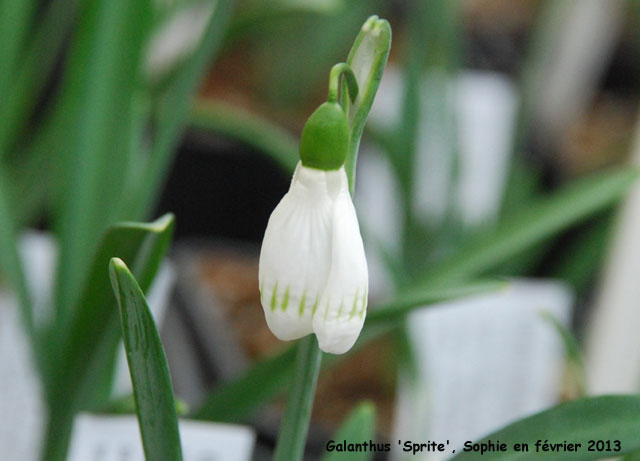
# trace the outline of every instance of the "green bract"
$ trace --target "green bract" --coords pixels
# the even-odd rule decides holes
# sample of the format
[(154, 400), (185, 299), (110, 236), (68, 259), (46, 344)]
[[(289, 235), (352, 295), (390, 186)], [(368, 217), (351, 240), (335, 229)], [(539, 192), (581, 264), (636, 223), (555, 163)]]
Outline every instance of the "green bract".
[(307, 167), (323, 170), (335, 170), (341, 168), (345, 161), (349, 146), (350, 130), (345, 112), (337, 102), (326, 102), (321, 105), (308, 119), (303, 129), (300, 144), (300, 153), (302, 164)]

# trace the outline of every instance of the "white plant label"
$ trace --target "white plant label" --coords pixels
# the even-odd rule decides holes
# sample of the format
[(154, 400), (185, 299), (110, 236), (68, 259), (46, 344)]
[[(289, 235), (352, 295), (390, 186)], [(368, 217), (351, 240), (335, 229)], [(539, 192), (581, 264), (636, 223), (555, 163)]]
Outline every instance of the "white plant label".
[[(70, 450), (69, 461), (145, 461), (137, 419), (133, 416), (112, 416), (81, 414), (76, 418)], [(243, 426), (180, 420), (180, 432), (184, 461), (250, 461), (256, 437), (252, 429)]]
[[(449, 442), (448, 456), (458, 451), (466, 441), (473, 441), (515, 420), (547, 408), (557, 402), (564, 369), (564, 348), (559, 334), (551, 324), (543, 319), (541, 313), (545, 311), (567, 326), (570, 316), (573, 295), (566, 286), (556, 282), (519, 280), (510, 282), (509, 287), (499, 292), (486, 294), (423, 309), (411, 314), (407, 323), (411, 342), (416, 355), (418, 382), (412, 384), (405, 378), (401, 382), (396, 438)], [(430, 454), (422, 459), (441, 459), (438, 455)]]

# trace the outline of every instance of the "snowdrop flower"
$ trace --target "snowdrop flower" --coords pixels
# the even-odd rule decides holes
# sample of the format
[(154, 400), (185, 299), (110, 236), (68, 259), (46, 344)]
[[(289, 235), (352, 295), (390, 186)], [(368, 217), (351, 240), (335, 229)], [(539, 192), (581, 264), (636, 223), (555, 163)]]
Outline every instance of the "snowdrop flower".
[(353, 346), (363, 326), (366, 313), (368, 288), (368, 273), (363, 244), (355, 211), (351, 198), (344, 163), (349, 143), (349, 130), (345, 114), (340, 105), (330, 100), (314, 112), (303, 129), (300, 148), (301, 160), (297, 166), (288, 192), (274, 210), (269, 220), (262, 245), (259, 264), (259, 282), (261, 301), (269, 328), (280, 340), (294, 340), (312, 333), (316, 334), (320, 349), (328, 353), (343, 354)]

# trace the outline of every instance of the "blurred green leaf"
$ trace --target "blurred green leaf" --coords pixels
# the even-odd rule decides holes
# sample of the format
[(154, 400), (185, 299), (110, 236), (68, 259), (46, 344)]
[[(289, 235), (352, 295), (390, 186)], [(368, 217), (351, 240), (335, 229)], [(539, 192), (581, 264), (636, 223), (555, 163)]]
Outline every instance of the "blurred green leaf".
[(622, 460), (623, 461), (640, 461), (640, 451), (635, 451), (632, 453), (630, 453), (623, 457)]
[(238, 9), (229, 27), (227, 40), (233, 42), (241, 39), (259, 30), (272, 21), (277, 20), (291, 16), (297, 18), (303, 15), (326, 15), (330, 17), (334, 17), (340, 13), (344, 13), (344, 0), (274, 0), (267, 2), (260, 0), (245, 0)]
[[(88, 0), (80, 0), (72, 2), (65, 0), (52, 0), (45, 5), (40, 19), (34, 23), (32, 36), (28, 37), (28, 42), (24, 48), (24, 55), (13, 73), (10, 89), (6, 97), (0, 97), (3, 102), (0, 106), (0, 118), (3, 122), (0, 126), (0, 159), (4, 159), (11, 151), (11, 148), (24, 128), (42, 90), (50, 77), (55, 64), (60, 55), (64, 43), (76, 18), (76, 14)], [(8, 0), (4, 3), (17, 5), (31, 3), (26, 1), (13, 2)], [(1, 43), (9, 43), (5, 40), (0, 40)]]
[(30, 29), (30, 24), (36, 5), (36, 1), (26, 0), (20, 1), (4, 0), (0, 0), (0, 42), (2, 45), (0, 48), (0, 100), (5, 101), (9, 91), (10, 85), (23, 50), (25, 40)]
[(354, 36), (361, 28), (364, 19), (380, 9), (382, 2), (378, 0), (348, 1), (348, 6), (339, 12), (323, 14), (299, 10), (289, 10), (287, 14), (255, 15), (250, 11), (230, 28), (229, 41), (234, 43), (240, 40), (251, 48), (253, 54), (248, 57), (248, 65), (259, 72), (258, 81), (262, 99), (279, 111), (301, 112), (322, 102), (323, 93), (318, 93), (318, 88), (326, 88), (327, 72), (333, 64), (344, 60)]
[(371, 309), (367, 315), (366, 322), (368, 325), (378, 322), (384, 322), (401, 318), (413, 310), (418, 309), (424, 306), (448, 300), (481, 294), (504, 289), (508, 287), (508, 281), (503, 281), (490, 280), (482, 281), (470, 282), (453, 286), (430, 288), (416, 288), (401, 291), (392, 301), (376, 309)]
[(258, 116), (226, 104), (201, 99), (196, 102), (191, 115), (191, 126), (195, 128), (224, 135), (242, 142), (253, 147), (269, 156), (284, 168), (287, 173), (292, 173), (299, 159), (297, 139), (278, 126)]
[(244, 14), (258, 14), (262, 16), (280, 15), (292, 12), (306, 12), (332, 14), (338, 13), (345, 7), (344, 0), (273, 0), (266, 3), (260, 0), (250, 0), (244, 2), (243, 7), (240, 12), (241, 19)]
[(22, 322), (37, 360), (40, 361), (40, 348), (35, 330), (31, 299), (26, 282), (24, 271), (18, 248), (18, 240), (15, 215), (10, 198), (5, 188), (7, 184), (6, 173), (0, 163), (0, 273), (16, 293), (20, 308)]
[(165, 88), (163, 93), (154, 102), (154, 110), (152, 114), (152, 128), (154, 137), (148, 164), (141, 171), (142, 176), (132, 185), (132, 189), (128, 192), (129, 198), (124, 216), (142, 217), (149, 210), (153, 203), (171, 164), (175, 151), (183, 130), (189, 119), (189, 110), (192, 97), (212, 60), (218, 52), (234, 7), (234, 0), (220, 0), (215, 3), (214, 10), (200, 42), (192, 54), (184, 62)]
[[(366, 401), (359, 404), (342, 424), (339, 429), (332, 439), (337, 443), (345, 441), (348, 443), (363, 443), (361, 442), (375, 439), (376, 425), (376, 410), (375, 405), (371, 402)], [(342, 460), (357, 461), (369, 461), (373, 459), (375, 453), (371, 451), (355, 453), (333, 451), (325, 454), (321, 461), (338, 461)]]
[(49, 189), (48, 174), (51, 170), (52, 159), (45, 150), (37, 152), (20, 153), (18, 157), (6, 163), (6, 173), (9, 177), (6, 186), (10, 193), (11, 203), (21, 204), (13, 210), (17, 228), (33, 224), (35, 220), (41, 218)]
[(47, 398), (50, 408), (50, 419), (48, 428), (46, 454), (53, 460), (63, 459), (71, 429), (70, 424), (75, 412), (104, 404), (109, 396), (114, 359), (119, 337), (117, 313), (106, 268), (111, 258), (118, 257), (128, 262), (144, 291), (148, 289), (169, 247), (173, 228), (173, 215), (166, 215), (151, 223), (123, 223), (114, 226), (107, 231), (95, 256), (81, 297), (71, 314), (69, 324), (60, 329), (49, 331), (50, 356), (46, 358), (49, 365), (46, 375)]
[(597, 275), (603, 262), (614, 221), (614, 213), (608, 212), (598, 216), (565, 245), (553, 259), (555, 263), (549, 270), (552, 277), (564, 281), (572, 286), (578, 294), (583, 294), (591, 288), (591, 283)]
[(137, 415), (146, 459), (174, 461), (182, 459), (181, 445), (172, 386), (164, 350), (152, 316), (141, 288), (123, 261), (114, 257), (110, 262), (109, 271), (113, 290), (120, 308), (121, 329), (135, 397)]
[(193, 414), (194, 418), (228, 422), (239, 422), (254, 410), (273, 398), (277, 394), (290, 382), (295, 370), (295, 359), (297, 351), (297, 346), (290, 346), (284, 350), (256, 364), (245, 373), (236, 379), (227, 382), (216, 388), (212, 392), (205, 400), (202, 406)]
[(575, 383), (575, 387), (576, 397), (582, 397), (587, 394), (586, 381), (586, 373), (583, 355), (578, 341), (571, 331), (563, 324), (549, 311), (541, 311), (541, 317), (549, 323), (556, 331), (562, 340), (564, 346), (567, 363), (570, 372)]
[(386, 66), (391, 44), (391, 29), (389, 24), (385, 19), (381, 19), (376, 16), (371, 16), (365, 22), (356, 38), (346, 61), (352, 67), (357, 80), (359, 89), (358, 96), (353, 105), (349, 105), (347, 94), (343, 87), (341, 102), (348, 109), (351, 131), (349, 150), (345, 164), (345, 168), (350, 179), (350, 186), (352, 195), (355, 181), (355, 168), (360, 140), (371, 108)]
[(526, 55), (522, 66), (519, 87), (519, 106), (517, 110), (516, 125), (514, 130), (512, 143), (513, 157), (521, 154), (526, 144), (533, 121), (534, 111), (536, 102), (541, 92), (545, 91), (545, 71), (551, 66), (556, 55), (559, 36), (564, 30), (568, 13), (572, 2), (560, 2), (548, 0), (541, 3), (526, 51)]
[(150, 0), (132, 2), (124, 0), (88, 0), (72, 43), (68, 66), (65, 73), (59, 110), (70, 110), (71, 123), (62, 129), (69, 131), (68, 153), (60, 157), (62, 192), (56, 226), (59, 238), (60, 254), (56, 284), (55, 303), (58, 323), (64, 323), (69, 309), (77, 300), (100, 236), (107, 226), (116, 219), (115, 213), (123, 193), (123, 181), (128, 162), (128, 125), (132, 104), (132, 97), (138, 81), (144, 45), (152, 22), (152, 5)]
[(440, 263), (436, 264), (421, 277), (423, 284), (443, 284), (458, 279), (480, 275), (494, 268), (501, 263), (542, 242), (555, 234), (613, 204), (624, 195), (638, 177), (637, 170), (628, 168), (616, 168), (578, 180), (550, 196), (539, 199), (505, 219), (492, 231), (478, 236), (462, 246), (452, 255)]
[(502, 217), (508, 216), (512, 213), (519, 210), (524, 203), (528, 203), (541, 193), (542, 179), (542, 175), (541, 166), (536, 163), (530, 162), (523, 158), (522, 155), (515, 155), (510, 161), (510, 168), (508, 174), (507, 181), (500, 212)]
[[(514, 423), (476, 442), (485, 443), (489, 440), (506, 443), (509, 449), (505, 452), (491, 451), (489, 459), (510, 461), (549, 458), (584, 461), (594, 459), (608, 458), (635, 451), (640, 449), (640, 396), (602, 396), (582, 399), (562, 404)], [(576, 451), (536, 452), (535, 444), (538, 440), (551, 443), (582, 443), (581, 447)], [(609, 442), (612, 451), (588, 451), (588, 440)], [(472, 452), (463, 452), (451, 459), (458, 460), (477, 459), (480, 454)], [(516, 443), (529, 443), (529, 452), (515, 452), (512, 447)], [(614, 451), (615, 441), (620, 441), (620, 451)]]

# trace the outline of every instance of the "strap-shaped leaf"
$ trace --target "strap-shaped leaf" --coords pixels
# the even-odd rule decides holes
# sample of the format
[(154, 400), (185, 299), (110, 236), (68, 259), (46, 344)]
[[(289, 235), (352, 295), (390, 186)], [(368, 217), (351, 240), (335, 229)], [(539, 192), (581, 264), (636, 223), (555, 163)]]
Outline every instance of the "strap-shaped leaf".
[(38, 348), (31, 301), (22, 264), (18, 250), (18, 241), (15, 214), (10, 202), (7, 188), (6, 173), (3, 165), (0, 165), (0, 273), (12, 289), (16, 292), (21, 310), (22, 321), (36, 356), (40, 352)]
[[(562, 460), (578, 460), (582, 461), (594, 459), (609, 458), (632, 452), (640, 449), (640, 396), (629, 396), (620, 395), (587, 398), (565, 403), (514, 423), (490, 435), (477, 442), (498, 441), (507, 445), (507, 452), (493, 451), (484, 455), (492, 460), (511, 461), (552, 458)], [(574, 451), (562, 450), (551, 451), (550, 445), (546, 451), (536, 451), (536, 441), (542, 444), (546, 443), (560, 444), (564, 442), (582, 445)], [(478, 452), (467, 451), (457, 454), (453, 459), (457, 460), (478, 459)], [(517, 443), (529, 443), (529, 452), (516, 452), (513, 445)], [(596, 443), (590, 444), (591, 439)], [(602, 445), (596, 442), (603, 441)]]
[(422, 281), (427, 284), (442, 284), (453, 280), (477, 276), (495, 268), (502, 263), (576, 223), (613, 204), (623, 196), (637, 179), (639, 173), (633, 168), (616, 168), (578, 180), (549, 197), (542, 198), (525, 206), (512, 217), (508, 217), (493, 231), (470, 240), (451, 256), (440, 264), (433, 265), (422, 277)]
[(134, 392), (137, 413), (146, 460), (175, 461), (182, 459), (182, 455), (174, 397), (166, 359), (163, 347), (152, 316), (141, 288), (123, 261), (117, 258), (112, 258), (109, 269), (113, 290), (120, 308), (121, 329)]
[(88, 0), (79, 19), (77, 32), (73, 39), (57, 111), (67, 124), (56, 125), (68, 136), (67, 143), (59, 154), (58, 201), (58, 212), (55, 223), (59, 236), (60, 258), (58, 266), (55, 301), (58, 322), (66, 322), (69, 308), (76, 304), (101, 235), (109, 225), (115, 221), (120, 199), (130, 199), (121, 195), (129, 161), (130, 130), (128, 125), (131, 115), (133, 97), (153, 12), (152, 0), (144, 0), (133, 2), (122, 0)]
[(252, 146), (266, 154), (278, 163), (288, 173), (292, 173), (299, 159), (297, 140), (279, 126), (258, 116), (224, 103), (216, 102), (212, 100), (200, 100), (195, 103), (191, 115), (190, 125), (198, 129), (222, 134)]
[(188, 121), (191, 98), (211, 61), (219, 50), (235, 5), (233, 0), (217, 0), (215, 4), (212, 16), (209, 20), (200, 42), (191, 55), (181, 66), (163, 93), (155, 103), (156, 109), (152, 115), (156, 134), (150, 154), (149, 162), (143, 170), (143, 176), (137, 183), (138, 188), (134, 190), (128, 204), (126, 216), (140, 216), (152, 203), (159, 190), (171, 164), (182, 130)]
[(394, 299), (390, 302), (369, 312), (366, 319), (366, 325), (400, 319), (413, 310), (431, 304), (453, 299), (476, 295), (505, 289), (508, 285), (508, 281), (488, 280), (484, 281), (471, 282), (443, 287), (430, 288), (408, 289), (401, 293)]
[[(83, 0), (71, 3), (65, 0), (52, 0), (43, 6), (43, 11), (38, 13), (39, 19), (32, 29), (24, 28), (24, 32), (28, 30), (31, 34), (21, 53), (21, 58), (16, 69), (10, 72), (12, 76), (10, 91), (0, 97), (3, 102), (0, 106), (0, 118), (3, 122), (0, 126), (0, 159), (5, 159), (11, 150), (10, 148), (22, 131), (37, 102), (37, 98), (48, 80), (75, 19), (78, 11), (82, 9), (87, 0)], [(8, 5), (25, 5), (33, 2), (14, 2), (4, 1)], [(9, 45), (13, 40), (3, 37), (0, 42)]]
[(284, 350), (258, 363), (241, 376), (213, 390), (200, 408), (192, 415), (198, 419), (229, 422), (238, 422), (261, 406), (268, 402), (281, 392), (290, 381), (294, 373), (297, 346), (290, 346)]
[[(347, 443), (360, 443), (375, 439), (376, 423), (376, 409), (372, 402), (365, 401), (359, 404), (351, 413), (341, 426), (338, 431), (332, 439), (336, 444)], [(327, 453), (322, 459), (322, 461), (338, 461), (342, 460), (357, 461), (369, 461), (373, 459), (375, 452), (371, 451), (349, 452), (334, 450)]]
[(151, 223), (122, 223), (108, 230), (95, 257), (82, 295), (71, 316), (71, 321), (62, 331), (51, 331), (49, 337), (52, 351), (46, 361), (50, 365), (46, 374), (50, 419), (46, 442), (49, 459), (63, 459), (71, 428), (71, 422), (75, 412), (105, 403), (109, 394), (115, 353), (120, 335), (116, 308), (107, 271), (111, 257), (118, 257), (127, 262), (138, 279), (143, 290), (148, 289), (168, 248), (171, 238), (174, 220), (172, 215), (166, 215)]

